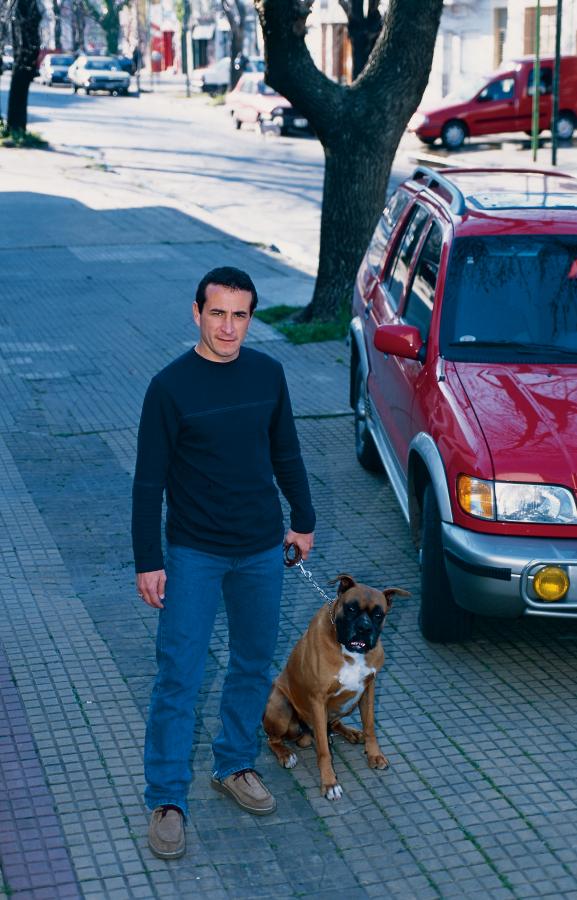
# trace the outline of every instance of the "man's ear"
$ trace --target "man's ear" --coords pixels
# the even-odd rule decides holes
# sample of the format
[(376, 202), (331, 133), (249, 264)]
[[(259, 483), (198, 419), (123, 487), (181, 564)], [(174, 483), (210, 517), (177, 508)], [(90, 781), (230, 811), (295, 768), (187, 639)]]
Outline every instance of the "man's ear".
[(385, 588), (382, 592), (385, 597), (387, 604), (387, 610), (391, 608), (392, 604), (392, 598), (395, 594), (402, 597), (407, 597), (411, 596), (411, 593), (403, 589), (395, 587)]
[(354, 586), (356, 583), (353, 577), (345, 573), (341, 573), (329, 582), (330, 585), (338, 583), (339, 585), (337, 592), (338, 597), (339, 596)]
[(194, 301), (192, 307), (192, 311), (194, 320), (197, 325), (199, 325), (200, 319), (200, 311), (198, 305), (196, 301)]

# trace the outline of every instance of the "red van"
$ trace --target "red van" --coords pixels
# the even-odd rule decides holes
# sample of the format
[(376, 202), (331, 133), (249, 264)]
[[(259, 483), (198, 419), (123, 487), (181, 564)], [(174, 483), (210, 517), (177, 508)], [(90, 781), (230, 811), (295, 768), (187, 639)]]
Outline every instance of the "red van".
[[(524, 57), (504, 64), (491, 76), (464, 79), (462, 85), (435, 106), (419, 108), (409, 122), (408, 130), (416, 134), (424, 144), (433, 144), (439, 137), (446, 149), (455, 150), (460, 148), (467, 136), (516, 132), (531, 133), (534, 84), (534, 61), (532, 57)], [(577, 121), (577, 55), (561, 58), (559, 110), (556, 135), (563, 140), (571, 140)], [(539, 130), (551, 129), (554, 58), (546, 57), (541, 60), (540, 76)]]

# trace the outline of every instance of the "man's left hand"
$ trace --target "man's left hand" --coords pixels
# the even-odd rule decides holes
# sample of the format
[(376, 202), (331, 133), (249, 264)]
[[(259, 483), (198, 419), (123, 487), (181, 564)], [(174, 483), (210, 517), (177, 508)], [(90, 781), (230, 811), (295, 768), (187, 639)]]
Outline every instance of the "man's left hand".
[(314, 545), (314, 532), (304, 534), (295, 532), (291, 529), (288, 529), (284, 540), (285, 545), (293, 544), (297, 545), (301, 552), (303, 560), (306, 560)]

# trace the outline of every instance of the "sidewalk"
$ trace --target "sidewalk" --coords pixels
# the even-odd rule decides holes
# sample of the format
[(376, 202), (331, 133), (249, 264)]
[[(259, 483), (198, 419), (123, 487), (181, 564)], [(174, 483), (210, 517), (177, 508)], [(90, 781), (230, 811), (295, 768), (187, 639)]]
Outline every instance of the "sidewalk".
[[(314, 749), (300, 750), (297, 768), (283, 771), (264, 746), (257, 766), (279, 800), (276, 814), (262, 819), (243, 813), (209, 788), (210, 743), (218, 727), (218, 702), (228, 655), (223, 615), (217, 621), (199, 707), (187, 855), (171, 864), (154, 859), (146, 847), (146, 817), (142, 802), (142, 747), (146, 708), (153, 677), (156, 614), (135, 597), (129, 533), (130, 493), (137, 423), (144, 391), (152, 374), (195, 342), (190, 310), (192, 288), (206, 269), (226, 261), (249, 269), (267, 304), (284, 301), (297, 281), (302, 303), (313, 278), (174, 207), (146, 205), (95, 170), (84, 183), (64, 178), (54, 154), (14, 152), (10, 166), (0, 157), (2, 303), (0, 309), (0, 884), (0, 892), (19, 900), (71, 898), (348, 898), (577, 898), (575, 686), (577, 675), (576, 626), (549, 622), (480, 622), (471, 646), (429, 647), (417, 633), (419, 563), (387, 480), (364, 472), (356, 462), (348, 390), (348, 350), (343, 341), (295, 348), (262, 323), (252, 323), (250, 341), (285, 364), (319, 520), (312, 570), (321, 583), (343, 571), (374, 586), (397, 585), (413, 591), (411, 599), (396, 603), (384, 632), (387, 664), (377, 683), (377, 734), (392, 767), (386, 774), (368, 770), (361, 750), (336, 738), (332, 749), (345, 798), (334, 804), (320, 797)], [(318, 604), (317, 595), (297, 572), (287, 572), (276, 666), (280, 667)]]

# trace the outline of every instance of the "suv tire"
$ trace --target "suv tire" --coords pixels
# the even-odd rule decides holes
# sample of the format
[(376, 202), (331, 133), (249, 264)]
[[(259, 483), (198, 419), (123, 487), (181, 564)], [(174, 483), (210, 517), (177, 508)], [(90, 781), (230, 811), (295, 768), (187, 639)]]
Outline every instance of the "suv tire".
[(381, 460), (367, 425), (366, 419), (367, 401), (365, 381), (360, 364), (356, 372), (355, 381), (354, 404), (355, 448), (358, 461), (367, 471), (378, 472), (382, 471), (382, 465)]
[(441, 138), (443, 146), (447, 149), (452, 150), (456, 150), (461, 148), (465, 140), (467, 134), (465, 126), (459, 120), (451, 120), (444, 125), (441, 132)]
[(429, 483), (424, 492), (422, 540), (421, 579), (421, 604), (419, 616), (419, 624), (422, 635), (427, 640), (434, 643), (457, 642), (466, 642), (472, 637), (473, 614), (457, 605), (454, 599), (449, 581), (444, 558), (440, 515), (433, 486)]

